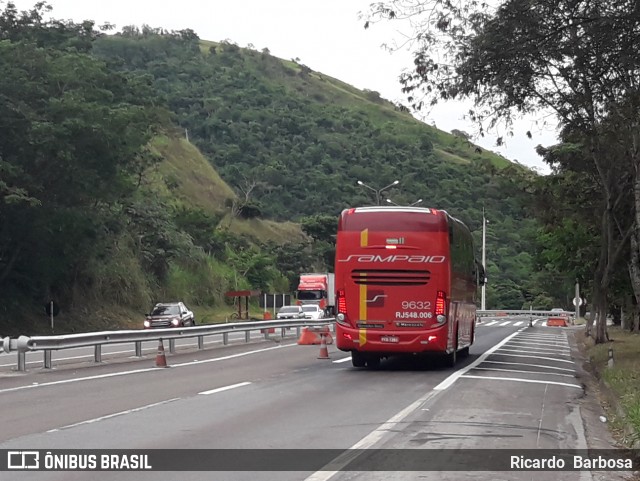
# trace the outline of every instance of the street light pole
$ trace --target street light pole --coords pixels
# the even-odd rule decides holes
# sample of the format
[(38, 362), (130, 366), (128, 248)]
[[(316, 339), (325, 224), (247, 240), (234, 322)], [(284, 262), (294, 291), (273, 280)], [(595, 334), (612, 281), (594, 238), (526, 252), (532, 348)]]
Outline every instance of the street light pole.
[[(396, 206), (401, 206), (387, 197), (386, 202)], [(418, 199), (418, 200), (408, 205), (409, 206), (414, 206), (422, 202), (424, 200), (422, 199)]]
[(400, 180), (396, 180), (390, 184), (380, 189), (376, 189), (366, 184), (359, 180), (358, 179), (357, 184), (367, 188), (373, 191), (376, 195), (376, 201), (377, 205), (381, 205), (381, 196), (382, 192), (391, 187), (398, 184)]
[(485, 278), (481, 288), (481, 310), (486, 310), (486, 222), (485, 213), (483, 207), (483, 218), (482, 241), (482, 264), (485, 274)]

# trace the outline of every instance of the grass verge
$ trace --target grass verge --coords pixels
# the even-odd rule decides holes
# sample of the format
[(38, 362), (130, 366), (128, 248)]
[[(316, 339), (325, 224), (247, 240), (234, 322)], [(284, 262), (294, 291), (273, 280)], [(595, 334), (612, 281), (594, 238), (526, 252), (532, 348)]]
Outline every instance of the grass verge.
[[(640, 445), (640, 334), (625, 331), (616, 326), (608, 327), (610, 342), (597, 345), (589, 338), (585, 338), (583, 346), (595, 375), (604, 382), (610, 391), (612, 399), (607, 399), (610, 404), (609, 415), (614, 432), (619, 441), (628, 447), (636, 447)], [(613, 366), (609, 368), (609, 348), (613, 353)]]

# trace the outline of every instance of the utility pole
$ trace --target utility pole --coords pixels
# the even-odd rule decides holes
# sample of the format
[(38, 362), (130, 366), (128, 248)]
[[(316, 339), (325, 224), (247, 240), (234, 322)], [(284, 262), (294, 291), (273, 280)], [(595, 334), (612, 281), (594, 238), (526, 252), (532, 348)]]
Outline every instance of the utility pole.
[(574, 304), (575, 308), (575, 312), (574, 323), (579, 317), (581, 300), (580, 295), (579, 285), (579, 281), (580, 280), (576, 279), (575, 288)]
[(481, 288), (481, 309), (482, 311), (486, 310), (486, 221), (484, 207), (483, 209), (483, 218), (482, 241), (482, 264), (484, 271), (485, 278)]

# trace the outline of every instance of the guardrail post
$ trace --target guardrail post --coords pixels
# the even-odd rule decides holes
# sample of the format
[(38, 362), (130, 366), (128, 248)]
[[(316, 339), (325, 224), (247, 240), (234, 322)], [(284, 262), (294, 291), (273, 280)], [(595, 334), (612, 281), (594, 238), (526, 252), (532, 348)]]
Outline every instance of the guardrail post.
[(298, 338), (299, 340), (301, 333), (301, 328), (302, 327), (298, 326), (296, 328), (296, 338)]
[(136, 341), (135, 344), (135, 356), (138, 357), (142, 357), (142, 342), (140, 341)]
[(250, 330), (246, 330), (245, 333), (245, 341), (247, 344), (250, 340)]
[(223, 335), (223, 345), (227, 345), (228, 343), (228, 334), (229, 334), (228, 332), (224, 332)]
[(21, 351), (18, 351), (17, 356), (17, 367), (18, 371), (22, 372), (26, 371), (26, 359), (25, 352)]
[(282, 327), (284, 328), (281, 328), (281, 338), (285, 338), (286, 334), (286, 328)]
[(202, 350), (203, 348), (204, 350), (204, 336), (198, 336), (198, 349)]
[(51, 369), (52, 367), (52, 351), (50, 350), (45, 350), (44, 353), (44, 368), (47, 369)]
[(98, 363), (102, 362), (101, 353), (101, 349), (102, 345), (100, 344), (96, 344), (94, 347), (94, 360), (97, 364)]
[(169, 352), (173, 354), (175, 353), (175, 339), (171, 338), (173, 339), (169, 339)]

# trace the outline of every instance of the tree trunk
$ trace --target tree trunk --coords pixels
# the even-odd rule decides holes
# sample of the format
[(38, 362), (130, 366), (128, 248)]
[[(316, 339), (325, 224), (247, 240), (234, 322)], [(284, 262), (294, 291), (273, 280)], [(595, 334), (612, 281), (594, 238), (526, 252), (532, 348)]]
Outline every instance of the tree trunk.
[(597, 267), (594, 276), (594, 301), (593, 310), (595, 314), (595, 330), (590, 330), (591, 334), (596, 344), (602, 343), (606, 342), (606, 322), (607, 300), (609, 280), (608, 271), (610, 269), (612, 230), (612, 225), (610, 217), (610, 201), (608, 198), (606, 208), (602, 211), (601, 228), (601, 241), (600, 252)]
[(633, 182), (634, 206), (634, 221), (633, 232), (630, 239), (631, 251), (631, 256), (629, 264), (629, 268), (631, 279), (631, 283), (637, 306), (640, 306), (640, 155), (637, 154), (640, 148), (637, 144), (637, 136), (634, 135), (633, 164), (634, 169), (633, 172), (634, 177)]

